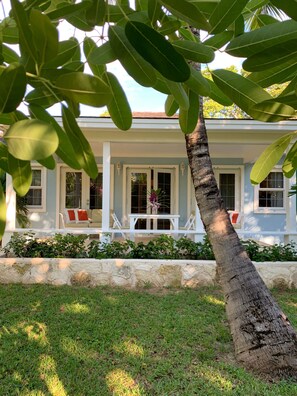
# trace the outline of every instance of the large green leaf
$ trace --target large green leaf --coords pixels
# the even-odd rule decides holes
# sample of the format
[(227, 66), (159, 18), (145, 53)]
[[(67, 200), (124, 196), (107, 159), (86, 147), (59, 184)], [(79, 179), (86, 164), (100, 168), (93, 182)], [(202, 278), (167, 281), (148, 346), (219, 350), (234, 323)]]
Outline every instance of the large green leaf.
[(8, 162), (8, 158), (7, 160), (8, 155), (8, 151), (7, 147), (4, 143), (0, 141), (0, 170), (1, 168), (4, 172), (9, 173)]
[(0, 239), (2, 239), (5, 230), (6, 220), (6, 199), (5, 194), (3, 190), (2, 184), (0, 182)]
[(191, 71), (191, 73), (190, 77), (185, 83), (192, 91), (196, 92), (196, 94), (204, 96), (209, 96), (210, 92), (210, 87), (207, 79), (204, 78), (201, 72), (196, 70), (192, 67), (190, 67)]
[(117, 57), (113, 50), (111, 45), (110, 42), (106, 42), (98, 47), (96, 45), (95, 47), (89, 55), (88, 60), (89, 61), (95, 65), (102, 65), (113, 62), (118, 59), (117, 58)]
[[(246, 79), (240, 75), (227, 70), (218, 69), (212, 72), (213, 79), (216, 85), (236, 104), (243, 110), (248, 114), (250, 114), (250, 109), (254, 107), (258, 103), (263, 102), (272, 98), (267, 92), (255, 83)], [(257, 115), (259, 116), (258, 120), (262, 121), (261, 114)], [(265, 122), (266, 115), (263, 115), (264, 120)]]
[(56, 80), (55, 85), (63, 95), (72, 100), (76, 102), (96, 107), (101, 107), (107, 105), (111, 101), (112, 97), (111, 91), (109, 86), (105, 84), (102, 80), (97, 77), (92, 76), (81, 72), (73, 72), (60, 77)]
[(294, 108), (286, 104), (270, 100), (258, 103), (249, 109), (250, 116), (256, 119), (266, 122), (276, 122), (284, 120), (290, 118), (294, 116), (295, 112)]
[(295, 20), (297, 20), (297, 0), (270, 0), (273, 5), (277, 7), (283, 11), (290, 17)]
[(265, 149), (256, 162), (253, 167), (250, 175), (250, 179), (253, 184), (258, 184), (264, 180), (268, 175), (274, 166), (278, 163), (287, 147), (288, 147), (295, 133), (290, 133), (284, 136), (283, 136), (277, 140)]
[(179, 114), (179, 124), (181, 128), (182, 131), (186, 134), (192, 133), (195, 129), (197, 125), (199, 113), (199, 95), (198, 95), (194, 92), (190, 90), (188, 90), (189, 103), (189, 108), (186, 110), (181, 108)]
[(182, 84), (180, 83), (173, 82), (168, 80), (167, 83), (167, 85), (171, 93), (174, 97), (180, 108), (182, 108), (186, 110), (189, 108), (189, 99), (187, 93), (184, 88)]
[(4, 44), (2, 44), (2, 54), (5, 62), (9, 64), (15, 62), (20, 63), (20, 58), (18, 54), (12, 49)]
[(262, 51), (264, 49), (266, 49), (293, 39), (297, 39), (297, 22), (292, 20), (281, 22), (265, 26), (261, 28), (254, 31), (245, 33), (233, 39), (227, 47), (226, 52), (233, 56), (242, 57), (248, 57)]
[(76, 121), (72, 113), (64, 105), (62, 108), (62, 113), (63, 125), (66, 132), (71, 141), (75, 142), (75, 146), (76, 158), (80, 165), (82, 169), (84, 169), (89, 176), (94, 179), (97, 178), (98, 170), (94, 155), (92, 151), (91, 147), (89, 143), (83, 134)]
[(211, 30), (210, 33), (216, 34), (222, 32), (232, 24), (240, 15), (249, 0), (221, 0), (216, 7), (210, 17), (209, 22), (211, 26)]
[(182, 82), (187, 80), (190, 75), (190, 70), (188, 65), (184, 59), (164, 37), (153, 29), (143, 23), (137, 22), (129, 22), (126, 24), (125, 31), (130, 42), (143, 58), (152, 65), (167, 79), (177, 82)]
[(165, 23), (164, 21), (160, 27), (158, 27), (157, 31), (164, 36), (169, 36), (173, 34), (179, 30), (182, 25), (180, 21), (178, 20), (169, 20), (169, 17), (168, 19)]
[(50, 124), (37, 120), (28, 120), (30, 119), (16, 122), (11, 126), (5, 134), (4, 138), (7, 143), (9, 153), (19, 159), (26, 161), (44, 159), (53, 154), (57, 149), (59, 142), (57, 134), (54, 128)]
[(31, 185), (32, 181), (32, 173), (31, 168), (30, 161), (24, 161), (16, 158), (10, 154), (8, 154), (8, 161), (9, 173), (12, 177), (13, 182), (13, 186), (15, 190), (19, 196), (23, 196), (27, 194)]
[(179, 106), (175, 99), (173, 95), (168, 95), (168, 96), (165, 102), (165, 112), (168, 117), (172, 117), (178, 111), (179, 107)]
[(48, 169), (53, 170), (55, 169), (56, 164), (55, 160), (53, 156), (49, 156), (49, 157), (42, 160), (38, 160), (38, 161), (40, 164)]
[(30, 104), (34, 104), (39, 105), (45, 108), (47, 108), (62, 100), (62, 96), (56, 89), (50, 90), (48, 88), (44, 87), (40, 87), (33, 90), (26, 95), (26, 101)]
[(289, 58), (285, 61), (269, 69), (262, 71), (256, 72), (249, 74), (247, 78), (252, 81), (253, 81), (263, 87), (267, 87), (276, 84), (280, 84), (284, 82), (288, 81), (296, 74), (297, 70), (297, 60), (294, 56)]
[(202, 63), (208, 63), (212, 62), (215, 56), (214, 52), (212, 48), (200, 43), (198, 43), (191, 41), (180, 40), (173, 42), (173, 44), (174, 48), (186, 58), (195, 62)]
[(159, 0), (148, 0), (148, 15), (151, 22), (152, 26), (155, 26), (157, 21), (160, 19), (162, 12), (161, 8), (161, 4), (157, 1)]
[(24, 66), (18, 63), (13, 63), (6, 68), (5, 68), (0, 77), (0, 113), (7, 113), (11, 112), (15, 110), (21, 102), (25, 93), (26, 87), (26, 75)]
[(85, 37), (83, 45), (83, 48), (85, 56), (90, 68), (95, 76), (100, 77), (100, 79), (106, 70), (106, 68), (105, 64), (101, 65), (98, 65), (91, 60), (91, 55), (92, 53), (97, 47), (95, 43), (91, 38), (87, 37)]
[(68, 19), (73, 16), (80, 14), (83, 12), (92, 5), (91, 1), (85, 0), (81, 2), (76, 4), (68, 4), (70, 3), (65, 1), (65, 2), (63, 6), (56, 7), (55, 9), (49, 12), (47, 12), (47, 16), (52, 20), (56, 20), (64, 18)]
[(217, 34), (211, 37), (204, 41), (204, 44), (214, 49), (215, 50), (217, 50), (221, 48), (227, 44), (230, 41), (234, 34), (233, 31), (224, 31), (222, 32)]
[(190, 25), (199, 29), (202, 29), (209, 32), (210, 26), (202, 12), (193, 4), (185, 0), (159, 0), (161, 4), (165, 6), (170, 12), (183, 21), (187, 22)]
[(224, 106), (231, 106), (233, 103), (233, 101), (220, 90), (217, 86), (212, 80), (208, 79), (205, 80), (207, 80), (210, 87), (210, 92), (208, 96), (215, 101)]
[(107, 106), (110, 115), (113, 121), (118, 128), (122, 130), (127, 130), (131, 127), (132, 123), (132, 116), (131, 109), (124, 91), (119, 82), (117, 78), (111, 73), (107, 72), (104, 77), (105, 81), (109, 85), (113, 95), (113, 99), (111, 101)]
[[(56, 132), (58, 136), (59, 140), (59, 145), (56, 151), (56, 153), (60, 158), (63, 161), (73, 169), (80, 169), (81, 167), (76, 158), (76, 153), (74, 149), (71, 141), (68, 136), (57, 122), (54, 117), (53, 117), (45, 110), (41, 106), (35, 105), (30, 105), (29, 109), (31, 116), (52, 125)], [(75, 141), (72, 142), (75, 144)]]
[(77, 48), (79, 44), (77, 40), (73, 38), (74, 39), (71, 39), (59, 42), (58, 48), (58, 52), (57, 56), (52, 59), (47, 61), (45, 65), (46, 68), (55, 68), (59, 66), (61, 66), (69, 62), (69, 61), (73, 56), (76, 52)]
[(142, 58), (130, 43), (126, 36), (124, 28), (119, 26), (110, 26), (108, 32), (110, 43), (113, 50), (117, 56), (122, 65), (130, 76), (132, 77), (141, 85), (149, 87), (153, 86), (156, 82), (156, 74), (154, 68), (147, 62)]
[(291, 40), (281, 44), (262, 51), (246, 59), (243, 63), (243, 68), (248, 71), (253, 72), (260, 71), (272, 68), (276, 66), (280, 66), (282, 63), (286, 63), (288, 60), (293, 59), (297, 60), (297, 39)]
[(52, 24), (49, 18), (38, 10), (32, 8), (30, 15), (30, 23), (32, 34), (34, 44), (37, 52), (37, 56), (39, 65), (42, 65), (49, 60), (55, 58), (58, 53), (58, 31), (56, 27)]
[(11, 0), (11, 4), (13, 16), (16, 22), (19, 32), (20, 41), (22, 44), (23, 49), (24, 48), (26, 53), (37, 63), (37, 52), (33, 40), (32, 33), (29, 26), (29, 22), (25, 11), (21, 3), (17, 0)]
[(285, 176), (289, 178), (293, 176), (296, 171), (297, 167), (297, 142), (295, 142), (287, 154), (283, 163), (282, 169)]
[(102, 26), (104, 24), (106, 15), (107, 7), (107, 1), (105, 0), (93, 0), (91, 5), (86, 11), (86, 16), (87, 20), (90, 25), (97, 25)]
[(14, 19), (10, 17), (6, 17), (1, 21), (0, 26), (0, 30), (3, 42), (9, 44), (19, 44), (19, 32), (16, 23)]

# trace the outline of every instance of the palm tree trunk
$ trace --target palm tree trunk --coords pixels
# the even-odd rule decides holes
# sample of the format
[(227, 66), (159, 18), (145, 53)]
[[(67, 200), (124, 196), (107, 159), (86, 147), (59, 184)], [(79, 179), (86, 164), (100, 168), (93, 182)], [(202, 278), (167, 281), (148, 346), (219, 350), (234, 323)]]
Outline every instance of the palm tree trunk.
[(230, 221), (229, 216), (224, 206), (214, 175), (209, 153), (207, 132), (201, 103), (199, 119), (196, 129), (193, 133), (185, 136), (188, 159), (195, 191), (195, 196), (200, 212), (201, 218), (215, 255), (220, 282), (224, 293), (226, 305), (226, 311), (234, 343), (236, 359), (244, 366), (259, 373), (266, 373), (280, 377), (293, 376), (297, 378), (297, 336), (288, 320), (274, 300), (244, 249)]

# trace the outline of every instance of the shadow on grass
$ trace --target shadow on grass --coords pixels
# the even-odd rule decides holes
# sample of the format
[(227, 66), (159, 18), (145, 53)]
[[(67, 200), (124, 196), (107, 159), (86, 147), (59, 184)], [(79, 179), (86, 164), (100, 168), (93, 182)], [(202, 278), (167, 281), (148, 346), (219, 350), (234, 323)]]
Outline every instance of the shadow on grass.
[[(231, 338), (227, 327), (222, 296), (218, 289), (180, 290), (153, 293), (104, 288), (93, 289), (69, 287), (2, 285), (0, 289), (1, 306), (0, 311), (0, 371), (1, 395), (103, 396), (108, 395), (203, 395), (281, 395), (292, 396), (297, 394), (297, 386), (285, 382), (275, 385), (266, 384), (236, 366), (232, 351)], [(296, 316), (297, 300), (283, 293), (280, 297), (283, 304), (287, 304)]]

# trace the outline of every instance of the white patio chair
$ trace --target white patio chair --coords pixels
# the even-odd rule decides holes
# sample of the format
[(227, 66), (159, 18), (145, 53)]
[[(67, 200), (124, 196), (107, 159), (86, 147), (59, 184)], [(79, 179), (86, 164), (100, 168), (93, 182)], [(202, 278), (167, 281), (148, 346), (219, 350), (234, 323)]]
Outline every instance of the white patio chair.
[[(118, 218), (114, 212), (112, 212), (111, 215), (113, 221), (113, 225), (112, 227), (113, 229), (117, 229), (120, 234), (121, 234), (124, 239), (126, 239), (126, 236), (124, 232), (122, 231), (123, 227), (121, 223)], [(115, 232), (112, 232), (112, 240), (114, 237)]]
[(236, 211), (228, 211), (230, 219), (231, 222), (234, 228), (240, 228), (242, 223), (242, 214), (240, 212)]
[[(181, 229), (182, 230), (188, 231), (189, 230), (195, 230), (195, 214), (192, 212), (187, 220), (185, 224)], [(187, 236), (187, 232), (185, 232), (183, 236)]]

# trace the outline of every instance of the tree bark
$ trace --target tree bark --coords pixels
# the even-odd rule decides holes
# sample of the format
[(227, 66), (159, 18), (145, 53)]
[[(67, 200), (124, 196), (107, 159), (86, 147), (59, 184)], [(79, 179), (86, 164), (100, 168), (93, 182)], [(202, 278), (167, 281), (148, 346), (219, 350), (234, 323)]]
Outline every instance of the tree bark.
[(219, 279), (224, 293), (226, 305), (226, 311), (234, 344), (236, 359), (245, 367), (258, 373), (268, 374), (274, 377), (283, 378), (288, 376), (297, 378), (297, 336), (289, 321), (272, 297), (270, 293), (244, 249), (231, 223), (220, 194), (214, 175), (209, 152), (207, 132), (201, 103), (199, 119), (195, 132), (185, 136), (188, 159), (195, 191), (195, 195), (204, 227), (213, 249), (217, 264)]

